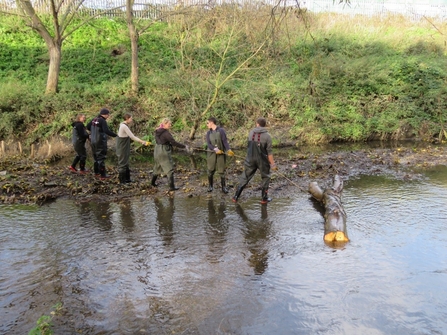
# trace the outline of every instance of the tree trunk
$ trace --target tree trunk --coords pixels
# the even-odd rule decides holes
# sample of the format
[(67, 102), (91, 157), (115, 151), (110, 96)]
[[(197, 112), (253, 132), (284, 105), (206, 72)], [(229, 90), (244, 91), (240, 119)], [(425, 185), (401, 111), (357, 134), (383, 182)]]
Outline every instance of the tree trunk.
[(191, 128), (189, 136), (189, 140), (193, 140), (195, 139), (195, 135), (200, 123), (200, 119), (196, 119), (193, 124), (192, 128)]
[(343, 188), (343, 182), (337, 174), (334, 178), (332, 187), (323, 191), (316, 182), (311, 182), (309, 185), (309, 193), (317, 200), (322, 203), (325, 209), (324, 216), (325, 220), (324, 229), (324, 241), (331, 246), (343, 244), (349, 241), (346, 226), (347, 216), (341, 202), (341, 195)]
[(131, 80), (132, 92), (136, 95), (138, 94), (139, 86), (139, 71), (138, 48), (138, 42), (139, 36), (133, 21), (133, 8), (134, 0), (126, 0), (126, 14), (131, 44)]
[(53, 42), (52, 44), (48, 46), (50, 59), (49, 66), (48, 75), (47, 79), (46, 94), (56, 93), (58, 89), (58, 82), (59, 78), (61, 61), (62, 51), (62, 43)]
[(30, 0), (17, 0), (17, 4), (27, 18), (32, 29), (36, 31), (45, 41), (49, 54), (50, 60), (47, 81), (46, 94), (56, 93), (58, 88), (58, 83), (61, 61), (61, 54), (63, 38), (61, 32), (61, 26), (58, 20), (57, 12), (55, 8), (56, 7), (54, 2), (50, 2), (53, 13), (52, 13), (54, 32), (53, 36), (49, 32), (42, 21), (36, 13)]

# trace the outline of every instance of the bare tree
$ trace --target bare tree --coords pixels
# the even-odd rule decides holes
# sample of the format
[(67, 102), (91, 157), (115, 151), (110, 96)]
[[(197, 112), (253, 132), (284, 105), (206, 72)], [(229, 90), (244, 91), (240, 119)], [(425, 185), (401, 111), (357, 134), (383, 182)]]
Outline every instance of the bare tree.
[(131, 87), (132, 91), (135, 95), (138, 94), (139, 86), (139, 69), (138, 46), (139, 34), (136, 28), (134, 21), (134, 16), (133, 12), (134, 0), (126, 0), (126, 19), (130, 37), (131, 47)]
[[(169, 6), (157, 8), (158, 7), (147, 3), (144, 4), (145, 8), (140, 14), (145, 18), (144, 20), (136, 19), (135, 16), (134, 5), (136, 5), (135, 0), (126, 0), (126, 20), (128, 28), (131, 45), (131, 90), (134, 95), (138, 95), (139, 85), (139, 56), (138, 45), (140, 36), (146, 32), (154, 23), (165, 20), (172, 16), (187, 14), (189, 9), (196, 7), (195, 5), (185, 6), (184, 5), (171, 8)], [(142, 4), (137, 4), (141, 6)]]
[[(225, 87), (232, 87), (228, 85), (233, 81), (249, 81), (251, 73), (267, 72), (267, 64), (259, 64), (255, 59), (266, 50), (271, 41), (272, 36), (270, 28), (273, 14), (269, 11), (267, 6), (262, 9), (248, 6), (244, 7), (236, 4), (227, 4), (207, 10), (184, 22), (178, 37), (180, 47), (179, 51), (178, 68), (179, 77), (183, 79), (183, 90), (189, 99), (190, 107), (188, 114), (188, 122), (192, 122), (189, 139), (194, 140), (201, 121), (209, 115), (221, 98), (222, 92)], [(197, 47), (202, 45), (208, 47), (209, 57), (203, 58), (197, 55)]]
[[(74, 19), (78, 16), (85, 0), (41, 0), (33, 2), (29, 0), (15, 0), (15, 6), (8, 6), (3, 12), (12, 15), (18, 15), (23, 17), (26, 21), (28, 25), (42, 37), (47, 47), (49, 55), (49, 64), (46, 88), (46, 94), (57, 93), (62, 55), (62, 45), (65, 39), (82, 26), (96, 17), (114, 9), (110, 9), (99, 11), (93, 16), (88, 16), (81, 20), (74, 23)], [(51, 16), (51, 22), (48, 24), (45, 18)]]

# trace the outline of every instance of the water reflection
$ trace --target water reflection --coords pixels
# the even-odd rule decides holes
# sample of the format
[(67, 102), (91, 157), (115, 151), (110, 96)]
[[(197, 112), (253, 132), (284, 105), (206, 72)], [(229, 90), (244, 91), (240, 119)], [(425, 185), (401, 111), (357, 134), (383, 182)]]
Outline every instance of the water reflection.
[(212, 198), (208, 200), (208, 225), (206, 225), (205, 229), (208, 240), (210, 254), (207, 258), (211, 261), (217, 261), (223, 256), (225, 251), (224, 247), (226, 240), (226, 235), (228, 231), (229, 224), (226, 220), (226, 207), (224, 202), (220, 202), (217, 206)]
[(236, 212), (240, 217), (244, 223), (244, 226), (242, 227), (244, 236), (248, 249), (251, 254), (248, 259), (249, 265), (253, 267), (255, 275), (262, 275), (268, 267), (268, 249), (266, 248), (268, 240), (270, 236), (271, 223), (268, 218), (267, 206), (261, 206), (261, 219), (252, 219), (247, 216), (241, 206), (237, 203), (236, 208)]
[(444, 334), (447, 327), (447, 293), (441, 288), (447, 285), (447, 238), (445, 232), (447, 213), (447, 168), (427, 172), (427, 180), (416, 182), (391, 181), (384, 177), (364, 176), (349, 180), (344, 191), (344, 205), (349, 216), (348, 227), (352, 240), (343, 250), (328, 249), (322, 240), (323, 221), (318, 202), (312, 204), (307, 193), (294, 193), (292, 198), (277, 199), (267, 206), (260, 206), (255, 198), (236, 205), (218, 197), (136, 199), (119, 203), (74, 203), (62, 200), (50, 205), (31, 209), (18, 206), (0, 206), (0, 334), (27, 334), (41, 316), (49, 314), (56, 303), (63, 303), (63, 314), (54, 319), (54, 334), (330, 334)]
[(325, 209), (321, 202), (312, 197), (309, 197), (311, 204), (312, 202), (312, 207), (324, 217)]
[(169, 197), (163, 199), (155, 198), (154, 201), (156, 212), (158, 231), (163, 241), (165, 246), (168, 246), (172, 244), (174, 235), (173, 230), (173, 220), (175, 207), (174, 206), (174, 197)]
[(113, 223), (116, 223), (121, 225), (124, 231), (129, 233), (133, 231), (135, 226), (135, 217), (132, 206), (132, 200), (125, 200), (119, 203), (110, 205), (109, 210), (111, 213)]
[(96, 223), (101, 231), (109, 231), (113, 227), (111, 218), (113, 213), (110, 209), (110, 203), (106, 202), (82, 202), (78, 204), (78, 208), (79, 208), (83, 223), (80, 225), (85, 225), (92, 221)]

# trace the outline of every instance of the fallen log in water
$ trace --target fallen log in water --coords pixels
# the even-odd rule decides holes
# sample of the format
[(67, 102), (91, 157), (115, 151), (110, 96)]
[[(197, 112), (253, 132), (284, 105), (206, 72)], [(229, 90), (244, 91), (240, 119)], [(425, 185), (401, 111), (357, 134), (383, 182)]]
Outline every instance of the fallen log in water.
[(343, 182), (339, 176), (335, 174), (333, 182), (333, 186), (323, 191), (316, 182), (311, 182), (309, 185), (309, 192), (314, 198), (323, 204), (325, 210), (324, 215), (325, 220), (324, 229), (324, 241), (327, 243), (345, 243), (349, 241), (346, 226), (347, 216), (341, 202), (341, 195), (343, 188)]

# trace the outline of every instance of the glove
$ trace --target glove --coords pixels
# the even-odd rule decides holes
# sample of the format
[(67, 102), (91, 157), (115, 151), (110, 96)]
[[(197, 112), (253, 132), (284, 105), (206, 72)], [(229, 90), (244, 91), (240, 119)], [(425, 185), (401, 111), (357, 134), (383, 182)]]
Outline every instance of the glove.
[(147, 141), (143, 144), (146, 146), (148, 146), (152, 143), (148, 141)]
[(186, 152), (190, 154), (193, 153), (193, 148), (189, 147), (191, 146), (185, 145), (185, 148)]
[(216, 147), (217, 148), (214, 148), (215, 153), (218, 155), (224, 154), (223, 153), (223, 151)]
[(235, 155), (233, 151), (231, 149), (227, 151), (227, 155), (231, 157)]
[(274, 165), (271, 165), (271, 170), (276, 171), (278, 171), (278, 168), (276, 164), (272, 164)]

